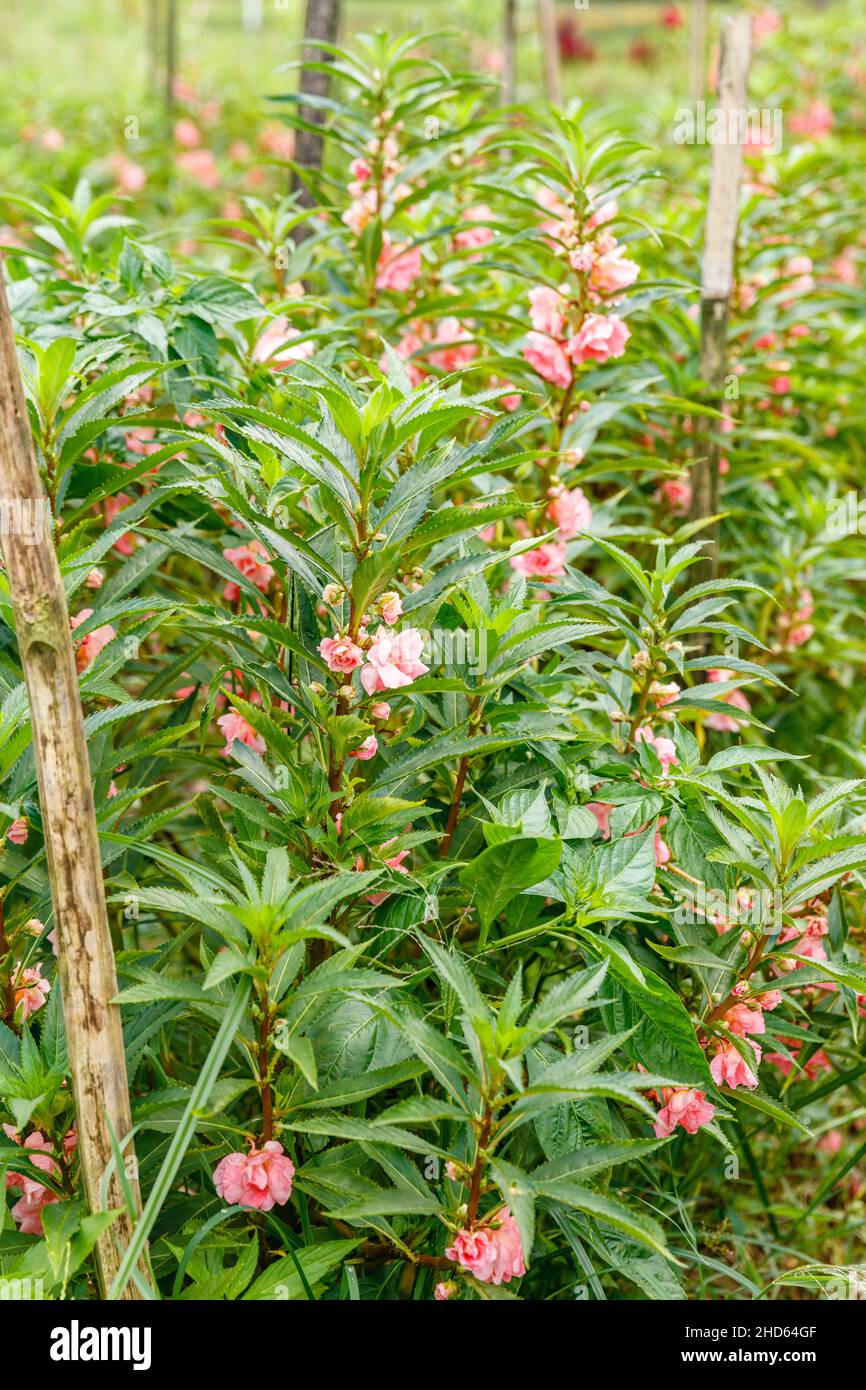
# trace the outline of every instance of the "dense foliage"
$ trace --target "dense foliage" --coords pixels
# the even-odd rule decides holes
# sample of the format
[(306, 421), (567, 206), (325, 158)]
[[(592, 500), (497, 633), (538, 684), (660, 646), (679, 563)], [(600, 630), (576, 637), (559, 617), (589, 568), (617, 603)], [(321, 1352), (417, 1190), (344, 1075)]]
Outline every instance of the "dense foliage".
[[(80, 174), (6, 199), (5, 267), (37, 445), (74, 632), (119, 973), (134, 1123), (154, 1289), (183, 1298), (605, 1297), (776, 1296), (857, 1263), (863, 1208), (863, 884), (862, 543), (858, 506), (864, 478), (862, 224), (852, 192), (863, 155), (863, 53), (843, 60), (840, 24), (811, 16), (789, 35), (758, 34), (756, 101), (786, 112), (783, 150), (748, 148), (724, 409), (708, 405), (699, 380), (697, 298), (708, 150), (674, 145), (670, 115), (499, 108), (491, 79), (442, 65), (434, 39), (373, 35), (336, 54), (327, 155), (311, 218), (285, 189), (298, 102), (288, 94), (265, 125), (279, 166), (227, 204), (202, 98), (191, 91), (158, 174), (122, 154), (105, 166), (135, 200)], [(100, 1226), (77, 1195), (76, 1142), (28, 715), (5, 581), (2, 609), (2, 1147), (12, 1217), (0, 1233), (2, 1273), (42, 1278), (52, 1296), (93, 1294), (90, 1253)], [(721, 520), (689, 520), (690, 470), (711, 432), (722, 439)], [(205, 222), (193, 245), (175, 245), (160, 199), (179, 175)], [(795, 34), (809, 31), (811, 71), (837, 74), (827, 94), (804, 89)], [(704, 557), (718, 523), (718, 574)]]

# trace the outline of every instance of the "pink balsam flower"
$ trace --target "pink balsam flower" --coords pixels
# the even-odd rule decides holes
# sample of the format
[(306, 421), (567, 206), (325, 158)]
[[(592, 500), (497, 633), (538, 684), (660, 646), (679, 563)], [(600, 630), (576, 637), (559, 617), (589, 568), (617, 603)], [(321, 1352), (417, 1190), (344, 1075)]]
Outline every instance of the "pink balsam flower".
[(360, 746), (350, 752), (350, 756), (362, 761), (369, 760), (376, 756), (378, 749), (378, 741), (375, 735), (369, 735)]
[[(111, 625), (105, 624), (94, 629), (74, 644), (76, 668), (80, 675), (116, 636), (115, 630)], [(83, 623), (92, 616), (94, 610), (88, 608), (75, 615), (70, 617), (70, 627), (74, 631)]]
[(586, 317), (577, 333), (566, 346), (566, 351), (571, 360), (578, 363), (592, 362), (603, 363), (610, 359), (623, 355), (631, 332), (621, 318), (615, 315), (590, 314)]
[(504, 1207), (493, 1214), (485, 1225), (473, 1230), (461, 1230), (445, 1253), (448, 1258), (459, 1264), (481, 1282), (498, 1285), (509, 1282), (512, 1277), (521, 1277), (525, 1272), (524, 1259), (519, 1231), (509, 1211)]
[[(725, 1084), (732, 1088), (742, 1086), (753, 1090), (758, 1084), (758, 1078), (733, 1044), (723, 1043), (713, 1057), (710, 1064), (710, 1071), (717, 1085)], [(759, 1065), (761, 1058), (761, 1049), (756, 1043), (749, 1043), (755, 1054), (755, 1065)]]
[(266, 1142), (260, 1150), (253, 1146), (248, 1154), (237, 1152), (230, 1153), (220, 1161), (213, 1173), (214, 1185), (218, 1195), (229, 1204), (250, 1207), (267, 1212), (277, 1205), (283, 1205), (290, 1197), (295, 1169), (290, 1159), (285, 1155), (281, 1143), (272, 1140)]
[(560, 577), (565, 571), (566, 550), (565, 543), (549, 542), (540, 545), (534, 549), (525, 551), (510, 558), (509, 562), (512, 568), (526, 577), (534, 577), (552, 579)]
[(667, 1138), (679, 1124), (690, 1134), (695, 1134), (700, 1127), (708, 1123), (715, 1117), (715, 1107), (708, 1102), (704, 1091), (692, 1088), (686, 1089), (666, 1088), (662, 1090), (663, 1107), (658, 1113), (654, 1127), (656, 1138)]
[(225, 747), (221, 750), (223, 755), (227, 757), (231, 755), (233, 744), (235, 740), (260, 754), (264, 754), (266, 746), (265, 741), (233, 706), (227, 713), (219, 717), (216, 722), (226, 741)]
[(377, 265), (376, 288), (401, 293), (407, 291), (422, 272), (422, 260), (420, 247), (399, 246), (392, 249), (387, 234), (383, 239), (383, 244)]
[(555, 492), (547, 508), (547, 513), (557, 526), (561, 536), (568, 540), (579, 532), (588, 529), (592, 522), (592, 508), (581, 488), (577, 487), (571, 491), (564, 489)]
[(10, 843), (20, 847), (24, 845), (28, 839), (29, 829), (28, 822), (25, 817), (19, 817), (9, 826), (6, 832), (5, 839)]
[(25, 969), (16, 977), (14, 988), (14, 999), (16, 1011), (20, 1008), (22, 1020), (25, 1020), (43, 1006), (51, 987), (50, 982), (42, 977), (41, 965), (37, 964)]
[[(260, 541), (254, 539), (249, 542), (223, 551), (224, 558), (236, 569), (253, 583), (260, 592), (266, 593), (277, 572), (267, 561), (267, 552)], [(240, 587), (235, 581), (228, 581), (224, 587), (223, 595), (229, 602), (236, 602), (240, 597)]]
[(361, 671), (361, 681), (368, 695), (409, 686), (417, 678), (427, 673), (429, 669), (420, 659), (423, 646), (423, 637), (419, 631), (409, 628), (397, 633), (385, 627), (380, 626), (367, 653), (367, 663)]
[(364, 657), (363, 651), (347, 637), (323, 638), (319, 645), (319, 651), (331, 672), (349, 673), (362, 664)]
[(554, 339), (534, 330), (528, 334), (527, 343), (523, 350), (523, 357), (539, 376), (556, 386), (566, 390), (572, 383), (572, 369), (562, 345)]

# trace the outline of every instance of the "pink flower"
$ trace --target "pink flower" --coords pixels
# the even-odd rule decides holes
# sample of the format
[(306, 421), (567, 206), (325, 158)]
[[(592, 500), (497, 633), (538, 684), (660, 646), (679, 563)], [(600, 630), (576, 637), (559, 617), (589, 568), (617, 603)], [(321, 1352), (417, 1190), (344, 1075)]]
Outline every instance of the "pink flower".
[(333, 637), (321, 639), (318, 650), (332, 672), (349, 673), (362, 664), (364, 657), (363, 651), (347, 637)]
[(556, 492), (548, 506), (547, 513), (557, 526), (560, 533), (566, 539), (574, 536), (579, 532), (588, 529), (592, 522), (592, 509), (582, 489), (578, 487), (570, 491), (563, 489)]
[(701, 1126), (708, 1123), (715, 1117), (715, 1107), (707, 1101), (705, 1092), (694, 1088), (684, 1089), (666, 1088), (662, 1090), (663, 1107), (658, 1113), (654, 1127), (656, 1138), (667, 1138), (679, 1124), (692, 1136)]
[(481, 1282), (498, 1285), (509, 1282), (512, 1277), (521, 1277), (525, 1270), (520, 1234), (511, 1214), (504, 1206), (493, 1214), (488, 1223), (474, 1230), (461, 1230), (445, 1253), (448, 1258), (459, 1264)]
[[(722, 732), (736, 732), (743, 726), (741, 721), (733, 717), (716, 713), (710, 713), (704, 720), (706, 727)], [(751, 709), (750, 703), (745, 695), (739, 690), (735, 690), (717, 697), (721, 702), (748, 713)], [(733, 678), (734, 672), (721, 668), (714, 668), (707, 671), (707, 678), (710, 683), (718, 683), (725, 682)]]
[(381, 595), (380, 605), (383, 621), (389, 627), (395, 626), (403, 614), (402, 599), (396, 591), (389, 591)]
[(377, 192), (375, 187), (371, 187), (361, 192), (355, 197), (341, 216), (341, 220), (355, 236), (360, 236), (366, 226), (375, 215), (377, 210)]
[(786, 288), (788, 292), (800, 293), (804, 294), (809, 293), (814, 289), (813, 262), (808, 255), (797, 255), (789, 259), (784, 268), (784, 276), (792, 279), (793, 283)]
[(591, 314), (586, 317), (577, 333), (567, 345), (566, 352), (573, 362), (582, 363), (589, 361), (603, 363), (609, 359), (621, 356), (630, 337), (630, 331), (625, 323), (616, 315)]
[(203, 187), (213, 189), (219, 185), (220, 175), (215, 156), (212, 150), (201, 148), (184, 150), (176, 159), (176, 164), (182, 171)]
[(370, 713), (373, 718), (381, 720), (387, 720), (390, 716), (391, 711), (388, 703), (383, 701), (378, 701), (373, 704), (370, 709)]
[(28, 820), (24, 817), (19, 817), (7, 828), (5, 839), (14, 845), (21, 846), (25, 844), (27, 840), (29, 831)]
[(229, 1204), (250, 1207), (267, 1212), (277, 1205), (284, 1205), (290, 1197), (295, 1169), (290, 1159), (285, 1155), (281, 1144), (272, 1140), (266, 1142), (261, 1149), (251, 1148), (249, 1154), (237, 1152), (230, 1153), (220, 1161), (213, 1173), (214, 1185), (218, 1195)]
[[(726, 1084), (732, 1088), (743, 1086), (750, 1090), (758, 1086), (758, 1078), (734, 1046), (728, 1042), (720, 1045), (710, 1064), (710, 1070), (713, 1078), (717, 1085)], [(759, 1065), (761, 1058), (761, 1049), (757, 1044), (749, 1042), (755, 1053), (755, 1065)]]
[[(385, 866), (400, 874), (408, 875), (409, 871), (402, 862), (409, 856), (409, 850), (406, 849), (384, 859)], [(389, 895), (388, 891), (380, 891), (366, 895), (367, 901), (374, 906), (380, 905)], [(391, 839), (380, 846), (379, 852), (383, 853), (397, 841)], [(363, 870), (363, 859), (359, 858), (356, 866), (359, 870)]]
[(724, 1014), (722, 1021), (729, 1031), (739, 1037), (746, 1037), (751, 1034), (760, 1035), (764, 1033), (766, 1028), (761, 1007), (751, 1008), (746, 1003), (737, 1003)]
[(771, 7), (767, 7), (754, 14), (752, 21), (752, 34), (756, 43), (763, 39), (777, 32), (782, 27), (782, 20), (777, 10)]
[(100, 588), (105, 579), (103, 573), (99, 568), (95, 567), (89, 571), (85, 581), (85, 586), (92, 591)]
[(564, 315), (566, 301), (559, 292), (546, 286), (537, 286), (529, 291), (530, 309), (530, 320), (534, 330), (556, 338), (562, 337), (565, 322)]
[(654, 850), (656, 866), (661, 867), (668, 863), (671, 857), (671, 849), (662, 837), (659, 829), (656, 829), (654, 836)]
[[(246, 577), (263, 593), (267, 591), (275, 576), (275, 570), (267, 561), (267, 552), (260, 541), (254, 539), (249, 542), (223, 551), (224, 558), (235, 568)], [(240, 597), (240, 586), (230, 581), (224, 586), (223, 595), (229, 602), (236, 602)]]
[[(780, 1053), (768, 1054), (765, 1060), (787, 1076), (799, 1062), (798, 1055), (801, 1049), (801, 1043), (789, 1039), (785, 1039), (791, 1053), (791, 1059)], [(815, 1080), (824, 1071), (832, 1071), (832, 1066), (824, 1050), (819, 1048), (800, 1069), (809, 1080)]]
[(661, 708), (674, 703), (680, 694), (680, 685), (674, 681), (666, 683), (655, 681), (650, 685), (650, 694), (655, 704)]
[(770, 989), (762, 991), (757, 997), (757, 1001), (761, 1009), (765, 1011), (772, 1011), (782, 1002), (782, 993), (777, 989)]
[(362, 761), (370, 760), (375, 756), (378, 750), (378, 741), (375, 735), (371, 735), (356, 749), (351, 751), (350, 756)]
[(685, 22), (683, 15), (676, 4), (668, 4), (662, 11), (660, 17), (660, 21), (663, 27), (673, 30), (682, 27)]
[(26, 1019), (42, 1007), (51, 988), (50, 982), (42, 978), (41, 965), (37, 963), (36, 965), (23, 970), (16, 977), (14, 988), (14, 998), (16, 1011), (20, 1006), (22, 1019)]
[(834, 1129), (823, 1135), (817, 1142), (817, 1149), (832, 1156), (839, 1152), (843, 1144), (844, 1140), (841, 1131)]
[(264, 127), (260, 133), (258, 139), (259, 144), (262, 149), (280, 159), (286, 160), (292, 158), (295, 146), (295, 132), (286, 127), (278, 124), (271, 124)]
[(585, 805), (584, 809), (590, 812), (596, 818), (598, 829), (605, 840), (609, 839), (611, 834), (610, 823), (610, 815), (614, 808), (614, 803), (602, 803), (590, 802)]
[(556, 542), (549, 542), (510, 558), (510, 566), (525, 577), (537, 577), (551, 579), (559, 577), (565, 572), (566, 547), (564, 543)]
[(646, 742), (652, 745), (662, 764), (663, 771), (667, 772), (670, 766), (678, 761), (675, 744), (669, 737), (657, 737), (649, 726), (644, 725), (636, 728), (634, 736), (635, 743)]
[(523, 349), (523, 356), (528, 363), (542, 378), (563, 389), (569, 388), (572, 381), (572, 369), (561, 344), (554, 339), (534, 330), (528, 334), (527, 344)]
[(434, 1292), (434, 1301), (446, 1301), (451, 1298), (456, 1289), (452, 1281), (440, 1281), (435, 1285)]
[(685, 513), (689, 511), (692, 501), (692, 486), (688, 478), (673, 478), (663, 481), (659, 491), (660, 499), (664, 501), (674, 513)]
[[(41, 1213), (44, 1206), (57, 1202), (59, 1198), (51, 1190), (28, 1175), (8, 1172), (6, 1178), (6, 1188), (20, 1187), (23, 1193), (21, 1198), (11, 1209), (14, 1220), (18, 1223), (20, 1233), (40, 1236), (44, 1235)], [(40, 1131), (35, 1131), (28, 1136), (23, 1145), (33, 1166), (55, 1178), (59, 1174), (59, 1167), (50, 1154), (50, 1147)], [(19, 1137), (12, 1127), (4, 1124), (3, 1128), (8, 1137), (20, 1144)], [(69, 1152), (65, 1144), (74, 1131), (71, 1130), (64, 1141), (64, 1151)]]
[(391, 249), (389, 238), (385, 234), (377, 266), (376, 287), (381, 290), (401, 292), (406, 292), (422, 273), (422, 260), (420, 248), (401, 246)]
[(637, 278), (640, 268), (637, 263), (624, 257), (623, 248), (617, 246), (605, 252), (597, 258), (591, 272), (589, 281), (591, 288), (601, 295), (612, 295), (630, 286)]
[(805, 623), (796, 625), (789, 630), (785, 644), (789, 649), (793, 649), (808, 642), (814, 634), (815, 629), (813, 624), (809, 623)]
[(40, 143), (44, 149), (54, 152), (62, 148), (65, 144), (65, 139), (62, 133), (56, 127), (49, 127), (44, 132), (41, 137)]
[(259, 736), (248, 722), (233, 706), (229, 712), (219, 717), (216, 722), (226, 740), (225, 748), (221, 749), (223, 756), (231, 756), (233, 742), (237, 741), (260, 754), (264, 753), (266, 747), (265, 740)]
[(432, 365), (445, 372), (456, 371), (468, 365), (478, 353), (477, 343), (469, 342), (461, 342), (469, 332), (455, 316), (448, 316), (438, 323), (433, 342), (442, 346), (429, 353), (429, 360)]
[(173, 134), (176, 143), (187, 149), (193, 149), (201, 144), (201, 134), (195, 123), (188, 118), (183, 118), (175, 123)]
[(818, 141), (826, 137), (830, 132), (834, 124), (834, 118), (833, 113), (827, 103), (820, 99), (815, 99), (805, 113), (795, 113), (789, 117), (788, 126), (791, 132), (803, 136), (809, 140)]
[[(107, 624), (96, 628), (87, 634), (75, 644), (75, 657), (77, 670), (80, 675), (116, 636), (115, 628)], [(70, 626), (73, 631), (93, 615), (93, 609), (84, 609), (78, 614), (70, 617)]]
[(469, 208), (463, 213), (464, 221), (469, 222), (469, 226), (457, 232), (454, 239), (457, 247), (462, 250), (476, 250), (490, 243), (493, 239), (494, 234), (491, 228), (481, 224), (492, 219), (493, 215), (490, 207), (484, 204)]
[(361, 671), (361, 681), (368, 695), (405, 687), (430, 669), (420, 660), (423, 644), (422, 634), (411, 627), (396, 634), (386, 627), (380, 627), (374, 637), (372, 646), (367, 651), (367, 663)]
[[(116, 515), (132, 502), (131, 495), (124, 493), (119, 493), (105, 500), (103, 504), (106, 529), (110, 526)], [(128, 532), (114, 542), (114, 548), (121, 554), (127, 556), (132, 554), (137, 539), (134, 534)]]
[(121, 153), (116, 153), (111, 158), (109, 163), (116, 180), (118, 186), (122, 192), (131, 194), (139, 192), (144, 188), (147, 180), (147, 175), (145, 170), (142, 166)]
[(290, 327), (288, 318), (283, 314), (273, 319), (257, 340), (253, 352), (253, 361), (265, 363), (273, 370), (285, 369), (295, 362), (309, 359), (315, 353), (315, 345), (311, 339), (298, 343), (299, 333)]

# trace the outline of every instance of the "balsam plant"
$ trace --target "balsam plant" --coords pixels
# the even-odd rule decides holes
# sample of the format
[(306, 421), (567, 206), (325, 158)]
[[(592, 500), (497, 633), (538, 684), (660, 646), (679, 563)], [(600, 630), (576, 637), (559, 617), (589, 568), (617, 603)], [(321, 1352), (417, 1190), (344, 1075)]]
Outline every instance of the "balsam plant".
[[(116, 953), (144, 1212), (113, 1292), (135, 1278), (146, 1242), (153, 1295), (201, 1299), (761, 1296), (802, 1267), (856, 1263), (844, 1193), (856, 1218), (864, 1008), (862, 728), (853, 713), (862, 658), (858, 535), (834, 526), (832, 506), (860, 483), (863, 422), (831, 395), (861, 333), (846, 292), (821, 288), (800, 264), (840, 197), (809, 154), (780, 156), (775, 200), (746, 191), (730, 338), (735, 393), (722, 412), (706, 406), (698, 380), (695, 293), (701, 202), (670, 197), (670, 149), (653, 169), (641, 121), (625, 137), (608, 114), (496, 110), (486, 81), (449, 71), (417, 38), (374, 36), (335, 54), (336, 94), (326, 105), (330, 142), (311, 214), (282, 190), (210, 219), (199, 261), (167, 252), (151, 227), (87, 183), (14, 202), (17, 241), (6, 262), (33, 431), (74, 630)], [(1, 1146), (12, 1217), (0, 1232), (2, 1275), (39, 1278), (51, 1297), (94, 1295), (91, 1250), (110, 1217), (88, 1213), (80, 1193), (48, 883), (24, 691), (7, 591), (3, 602)], [(718, 574), (704, 579), (708, 522), (686, 518), (698, 419), (726, 442)], [(816, 1222), (829, 1203), (836, 1226), (832, 1241)], [(793, 333), (809, 308), (816, 336)]]

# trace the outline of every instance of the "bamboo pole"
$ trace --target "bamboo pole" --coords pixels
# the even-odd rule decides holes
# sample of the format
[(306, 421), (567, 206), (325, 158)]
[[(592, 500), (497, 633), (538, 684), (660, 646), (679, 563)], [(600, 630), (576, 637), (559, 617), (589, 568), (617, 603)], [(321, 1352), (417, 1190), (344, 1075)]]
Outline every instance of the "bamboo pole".
[[(119, 1244), (127, 1244), (132, 1229), (116, 1173), (111, 1177), (104, 1209), (100, 1187), (112, 1156), (111, 1129), (121, 1142), (132, 1129), (120, 1010), (110, 1002), (117, 994), (115, 964), (109, 930), (86, 741), (64, 589), (54, 547), (50, 517), (35, 458), (5, 289), (0, 275), (0, 500), (4, 517), (2, 544), (30, 710), (33, 744), (58, 945), (57, 958), (79, 1136), (79, 1151), (86, 1200), (91, 1211), (121, 1209), (121, 1214), (95, 1246), (100, 1286), (105, 1297), (119, 1264)], [(126, 1147), (128, 1183), (138, 1203), (138, 1185), (132, 1150)], [(31, 517), (40, 508), (45, 526), (15, 526), (15, 515)], [(141, 1297), (132, 1281), (123, 1297)]]
[(558, 43), (555, 14), (554, 0), (537, 0), (538, 25), (542, 59), (545, 96), (550, 103), (557, 106), (561, 104), (561, 88)]
[[(725, 137), (712, 144), (710, 186), (706, 222), (701, 287), (700, 377), (705, 385), (705, 401), (718, 409), (722, 405), (727, 361), (727, 332), (730, 300), (734, 281), (734, 266), (748, 94), (748, 80), (751, 45), (751, 18), (747, 13), (722, 19), (718, 93), (715, 109), (719, 120), (724, 119)], [(691, 515), (693, 520), (714, 515), (718, 509), (718, 470), (719, 450), (716, 425), (707, 426), (703, 416), (696, 422)], [(717, 527), (707, 537), (712, 542), (707, 566), (714, 572), (717, 566)]]

